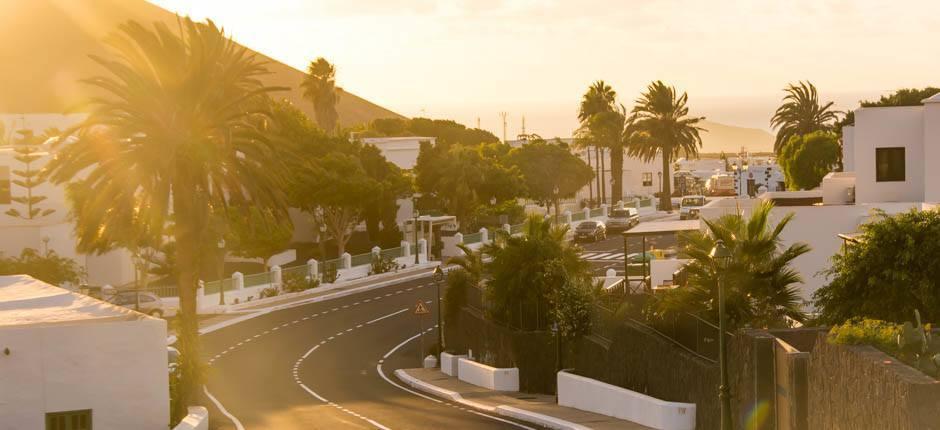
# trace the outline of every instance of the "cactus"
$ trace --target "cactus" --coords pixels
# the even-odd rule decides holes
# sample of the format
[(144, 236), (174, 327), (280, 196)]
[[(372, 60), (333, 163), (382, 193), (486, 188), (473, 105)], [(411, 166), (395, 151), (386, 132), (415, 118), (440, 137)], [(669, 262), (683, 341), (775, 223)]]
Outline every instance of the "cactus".
[(929, 328), (922, 325), (921, 318), (918, 310), (914, 311), (916, 326), (909, 322), (905, 322), (901, 329), (897, 340), (899, 348), (902, 354), (912, 359), (917, 365), (918, 369), (925, 373), (936, 376), (940, 376), (940, 338), (934, 338)]

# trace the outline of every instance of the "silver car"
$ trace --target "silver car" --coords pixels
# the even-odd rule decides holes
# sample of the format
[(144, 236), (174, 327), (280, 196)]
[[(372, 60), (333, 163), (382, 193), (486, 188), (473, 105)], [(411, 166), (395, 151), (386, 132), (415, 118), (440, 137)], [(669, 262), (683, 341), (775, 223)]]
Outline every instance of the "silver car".
[(158, 318), (162, 317), (167, 312), (161, 298), (155, 294), (150, 292), (124, 291), (111, 296), (107, 301), (113, 304), (135, 310)]
[(627, 208), (619, 209), (620, 208), (611, 210), (606, 225), (608, 231), (625, 231), (630, 229), (639, 223), (639, 216), (637, 210), (634, 208)]

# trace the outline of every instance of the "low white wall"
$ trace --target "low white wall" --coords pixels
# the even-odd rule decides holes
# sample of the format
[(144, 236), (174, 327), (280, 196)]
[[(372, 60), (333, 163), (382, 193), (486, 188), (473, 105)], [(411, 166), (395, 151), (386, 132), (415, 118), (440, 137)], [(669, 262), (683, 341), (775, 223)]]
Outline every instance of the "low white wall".
[(518, 368), (496, 368), (475, 362), (468, 359), (462, 358), (458, 360), (458, 378), (462, 381), (493, 390), (502, 391), (519, 391), (519, 372)]
[(601, 414), (630, 421), (656, 429), (667, 430), (695, 430), (696, 404), (668, 402), (595, 380), (562, 371), (557, 374), (558, 394), (558, 404), (564, 406)]
[(466, 358), (469, 356), (465, 355), (456, 355), (443, 352), (441, 354), (441, 361), (440, 366), (442, 372), (450, 376), (458, 376), (459, 369), (458, 362), (459, 359)]
[(683, 259), (663, 259), (661, 260), (651, 260), (650, 265), (650, 275), (652, 284), (650, 285), (657, 286), (662, 285), (664, 281), (672, 281), (674, 272), (691, 260)]
[(204, 407), (197, 406), (188, 408), (188, 414), (173, 430), (208, 430), (209, 416), (207, 409)]

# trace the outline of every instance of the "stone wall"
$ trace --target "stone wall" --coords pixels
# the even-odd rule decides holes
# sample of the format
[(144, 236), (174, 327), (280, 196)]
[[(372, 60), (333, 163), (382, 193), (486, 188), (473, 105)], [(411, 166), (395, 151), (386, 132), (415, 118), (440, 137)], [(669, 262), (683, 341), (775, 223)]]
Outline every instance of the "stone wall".
[(940, 430), (940, 382), (900, 362), (896, 359), (870, 346), (835, 345), (828, 343), (824, 334), (820, 334), (810, 357), (809, 372), (809, 429), (852, 430), (875, 429), (910, 430)]

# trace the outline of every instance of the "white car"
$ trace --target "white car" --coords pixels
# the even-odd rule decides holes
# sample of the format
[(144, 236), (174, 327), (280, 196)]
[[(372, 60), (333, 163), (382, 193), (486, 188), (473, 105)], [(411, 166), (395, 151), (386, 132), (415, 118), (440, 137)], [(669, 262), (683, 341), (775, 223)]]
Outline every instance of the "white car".
[(688, 196), (684, 196), (680, 203), (680, 220), (694, 219), (698, 219), (701, 208), (706, 204), (705, 196), (699, 195), (692, 195)]

